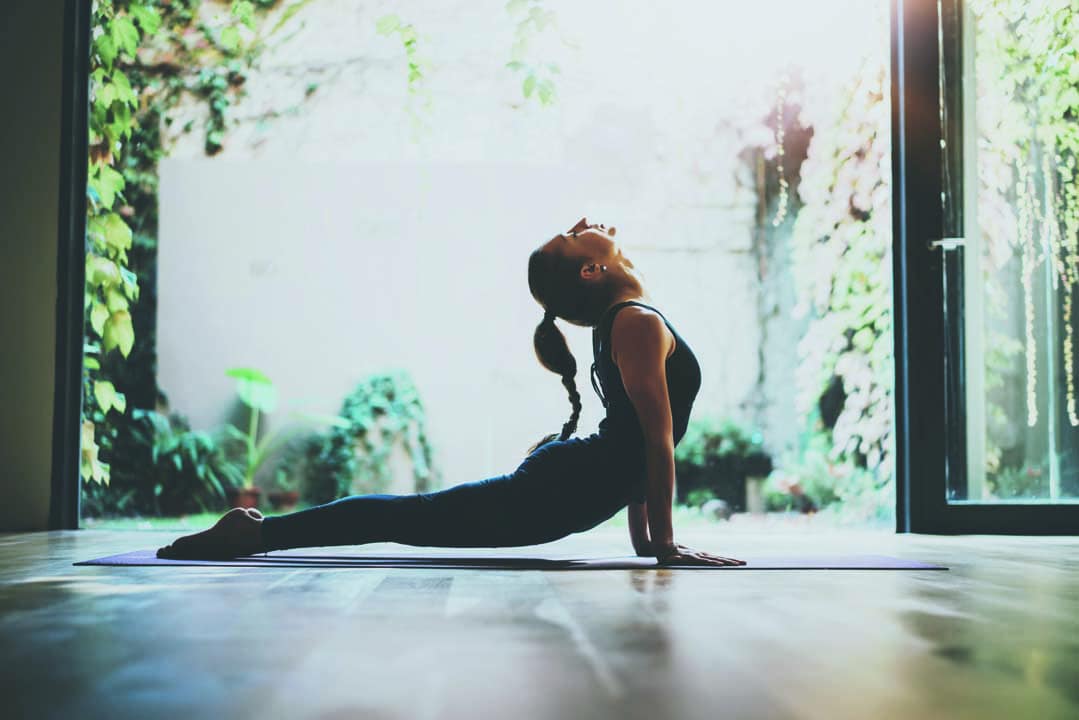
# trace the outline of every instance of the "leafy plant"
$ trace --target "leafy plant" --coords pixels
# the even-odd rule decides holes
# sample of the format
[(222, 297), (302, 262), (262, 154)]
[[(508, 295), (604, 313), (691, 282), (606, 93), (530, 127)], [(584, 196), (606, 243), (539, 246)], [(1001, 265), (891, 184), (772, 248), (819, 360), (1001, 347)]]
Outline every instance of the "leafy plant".
[(306, 455), (308, 444), (320, 436), (312, 434), (305, 437), (295, 436), (286, 443), (277, 461), (272, 478), (272, 487), (277, 490), (284, 491), (294, 491), (300, 489), (300, 482), (306, 473)]
[[(241, 92), (244, 71), (265, 48), (264, 39), (278, 30), (310, 0), (298, 0), (287, 6), (269, 33), (258, 21), (281, 0), (234, 0), (225, 19), (208, 23), (202, 0), (93, 0), (91, 12), (93, 35), (90, 58), (89, 156), (88, 161), (84, 363), (81, 475), (87, 484), (108, 484), (113, 464), (128, 462), (125, 454), (113, 452), (113, 445), (123, 440), (133, 407), (151, 407), (156, 395), (154, 332), (155, 316), (155, 270), (157, 219), (157, 162), (164, 153), (162, 129), (172, 124), (171, 111), (184, 96), (201, 97), (207, 105), (206, 150), (209, 155), (220, 149), (226, 124), (226, 112)], [(136, 403), (127, 402), (134, 390)]]
[(409, 92), (414, 94), (420, 91), (421, 84), (429, 70), (427, 62), (419, 56), (418, 43), (419, 37), (414, 24), (405, 22), (397, 15), (391, 14), (379, 18), (376, 24), (376, 30), (379, 35), (388, 36), (397, 35), (406, 54), (407, 66), (407, 83)]
[(747, 427), (730, 418), (719, 420), (708, 418), (690, 422), (685, 434), (676, 449), (676, 461), (689, 465), (705, 466), (717, 460), (731, 461), (746, 469), (750, 474), (765, 474), (769, 471), (758, 472), (769, 465), (770, 459), (763, 446), (763, 436), (759, 430)]
[(430, 60), (420, 54), (420, 35), (414, 23), (407, 22), (394, 13), (380, 17), (376, 22), (376, 31), (380, 36), (391, 37), (396, 36), (404, 51), (406, 64), (406, 84), (408, 96), (405, 105), (405, 109), (410, 121), (414, 139), (418, 140), (421, 133), (429, 130), (428, 118), (433, 104), (432, 95), (428, 81), (433, 68)]
[(83, 382), (82, 457), (80, 473), (85, 480), (108, 484), (110, 466), (99, 458), (99, 429), (113, 410), (122, 415), (126, 409), (126, 398), (107, 377), (102, 377), (102, 355), (116, 350), (125, 358), (131, 353), (135, 340), (130, 305), (140, 297), (137, 276), (128, 267), (128, 252), (132, 246), (132, 230), (121, 213), (125, 183), (121, 159), (134, 128), (140, 98), (119, 63), (132, 60), (144, 39), (158, 31), (161, 19), (150, 2), (111, 3), (99, 1), (92, 4), (92, 22), (97, 31), (92, 41), (90, 63), (89, 156), (87, 182), (86, 282), (84, 293), (86, 339), (83, 362)]
[(1043, 463), (1028, 464), (1018, 467), (1006, 467), (996, 474), (987, 476), (987, 480), (993, 497), (1000, 500), (1025, 499), (1043, 499), (1049, 496), (1049, 482), (1050, 478), (1047, 465)]
[(715, 492), (711, 489), (703, 488), (687, 492), (685, 504), (692, 507), (699, 507), (703, 505), (708, 501), (716, 498)]
[(860, 522), (878, 522), (890, 520), (894, 513), (894, 490), (890, 469), (882, 467), (867, 469), (846, 458), (836, 458), (833, 445), (827, 435), (811, 429), (804, 434), (798, 448), (781, 462), (768, 477), (764, 489), (766, 509), (772, 511), (829, 512), (842, 521)]
[(545, 31), (556, 27), (556, 17), (554, 11), (544, 8), (542, 0), (509, 0), (506, 4), (506, 11), (516, 22), (510, 60), (505, 66), (521, 77), (522, 94), (526, 101), (535, 98), (542, 106), (553, 105), (557, 99), (556, 86), (553, 78), (561, 72), (559, 66), (553, 62), (541, 62), (531, 57), (531, 46)]
[(413, 381), (405, 371), (373, 374), (360, 383), (344, 400), (340, 414), (347, 424), (333, 426), (327, 434), (310, 438), (306, 450), (306, 494), (312, 502), (323, 503), (351, 494), (358, 480), (365, 492), (379, 492), (385, 490), (392, 478), (389, 459), (394, 447), (402, 447), (411, 459), (416, 490), (422, 492), (430, 488), (437, 474), (432, 464), (432, 449), (427, 435), (425, 410)]
[(191, 430), (185, 419), (178, 415), (166, 416), (157, 412), (134, 408), (131, 412), (131, 422), (124, 424), (116, 442), (117, 449), (135, 458), (136, 472), (118, 472), (113, 474), (110, 486), (94, 484), (84, 488), (84, 511), (90, 515), (166, 514), (171, 515), (219, 510), (225, 502), (224, 489), (242, 481), (241, 468), (229, 455), (226, 440), (215, 434)]
[(745, 509), (745, 478), (751, 476), (765, 476), (772, 470), (772, 459), (763, 446), (763, 436), (759, 431), (745, 426), (732, 419), (705, 418), (691, 421), (675, 450), (676, 479), (676, 496), (680, 502), (692, 504), (691, 498), (698, 491), (707, 491), (713, 496), (726, 500), (735, 509)]
[(876, 63), (867, 63), (847, 90), (834, 127), (816, 129), (801, 171), (798, 193), (803, 204), (794, 223), (792, 239), (799, 314), (808, 318), (808, 329), (799, 344), (798, 406), (806, 419), (814, 415), (822, 422), (812, 428), (829, 436), (832, 460), (845, 459), (871, 469), (881, 467), (890, 474), (893, 447), (892, 396), (894, 369), (892, 357), (890, 134), (887, 71)]
[[(226, 370), (226, 375), (235, 379), (237, 395), (248, 410), (249, 423), (245, 433), (231, 424), (226, 425), (224, 432), (231, 438), (242, 444), (242, 476), (239, 487), (243, 489), (253, 488), (255, 478), (265, 462), (296, 432), (296, 428), (283, 428), (259, 437), (260, 415), (273, 412), (277, 405), (277, 391), (270, 378), (257, 369), (245, 367)], [(339, 417), (314, 415), (310, 413), (293, 413), (296, 417), (317, 421), (322, 421), (340, 427), (350, 427), (349, 421)]]
[(172, 420), (154, 412), (146, 412), (145, 416), (150, 419), (155, 431), (151, 451), (151, 460), (157, 472), (153, 490), (157, 501), (156, 514), (176, 514), (181, 512), (208, 511), (219, 508), (224, 500), (225, 487), (233, 486), (240, 478), (240, 470), (217, 438), (211, 433), (191, 430), (183, 421)]
[(272, 481), (274, 489), (280, 491), (292, 491), (298, 489), (298, 483), (291, 471), (291, 466), (281, 463), (275, 468)]

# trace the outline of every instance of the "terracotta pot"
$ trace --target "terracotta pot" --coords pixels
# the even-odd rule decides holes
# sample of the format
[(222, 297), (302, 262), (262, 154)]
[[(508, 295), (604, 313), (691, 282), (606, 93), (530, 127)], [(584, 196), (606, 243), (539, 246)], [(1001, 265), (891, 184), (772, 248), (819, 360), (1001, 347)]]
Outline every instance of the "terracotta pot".
[(268, 495), (270, 503), (274, 510), (281, 511), (290, 511), (295, 507), (299, 499), (299, 491), (291, 490), (289, 491), (271, 491)]
[(257, 508), (261, 491), (256, 487), (250, 488), (228, 488), (226, 491), (226, 496), (230, 506), (234, 508), (238, 507), (243, 508)]

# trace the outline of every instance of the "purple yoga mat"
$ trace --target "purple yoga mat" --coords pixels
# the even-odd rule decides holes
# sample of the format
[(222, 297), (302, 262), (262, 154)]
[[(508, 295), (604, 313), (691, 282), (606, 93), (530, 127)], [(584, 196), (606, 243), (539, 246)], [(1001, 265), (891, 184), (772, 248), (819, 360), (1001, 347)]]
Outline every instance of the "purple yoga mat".
[[(362, 555), (318, 555), (279, 553), (241, 557), (229, 560), (169, 560), (156, 558), (154, 550), (140, 550), (132, 552), (98, 558), (73, 564), (83, 566), (198, 566), (275, 568), (288, 567), (489, 569), (506, 570), (614, 570), (660, 568), (654, 559), (629, 556), (605, 558), (541, 558), (506, 555), (444, 555), (440, 554)], [(748, 562), (743, 566), (679, 566), (678, 569), (708, 570), (947, 570), (947, 567), (881, 555), (793, 555), (777, 556), (741, 557)]]

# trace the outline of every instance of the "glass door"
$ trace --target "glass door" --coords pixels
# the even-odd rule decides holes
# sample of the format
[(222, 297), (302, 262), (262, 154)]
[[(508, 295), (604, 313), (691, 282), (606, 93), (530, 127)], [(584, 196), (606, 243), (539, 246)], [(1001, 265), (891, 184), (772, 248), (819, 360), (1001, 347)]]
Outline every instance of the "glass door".
[(1079, 59), (1074, 41), (1079, 33), (1079, 4), (1073, 0), (969, 0), (964, 3), (940, 3), (942, 122), (942, 207), (946, 237), (936, 245), (944, 256), (948, 429), (956, 438), (949, 450), (946, 497), (949, 504), (1054, 504), (1079, 502), (1079, 410), (1076, 405), (1076, 286), (1079, 281), (1079, 207), (1075, 167), (1079, 153)]
[(1079, 282), (1079, 42), (1079, 0), (895, 0), (893, 20), (893, 130), (896, 339), (897, 525), (898, 531), (1073, 534), (1079, 532), (1079, 431), (1076, 286)]

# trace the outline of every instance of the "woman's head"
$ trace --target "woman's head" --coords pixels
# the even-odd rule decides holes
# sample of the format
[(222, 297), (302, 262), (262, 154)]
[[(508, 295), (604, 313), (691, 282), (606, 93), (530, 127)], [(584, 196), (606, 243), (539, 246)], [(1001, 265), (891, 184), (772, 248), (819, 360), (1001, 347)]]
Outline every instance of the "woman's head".
[(605, 310), (622, 295), (640, 295), (642, 290), (638, 279), (628, 271), (634, 266), (621, 252), (614, 240), (615, 229), (599, 224), (589, 224), (583, 217), (572, 229), (556, 236), (533, 252), (529, 258), (528, 275), (529, 288), (534, 298), (547, 312), (579, 326), (592, 326), (597, 323)]
[(528, 280), (531, 294), (544, 309), (544, 317), (534, 332), (534, 346), (537, 357), (542, 366), (559, 375), (568, 393), (572, 408), (571, 416), (559, 433), (549, 435), (533, 446), (530, 452), (555, 439), (565, 440), (575, 432), (581, 409), (580, 395), (575, 386), (576, 363), (563, 335), (554, 323), (557, 316), (579, 326), (595, 326), (609, 306), (622, 299), (639, 296), (643, 293), (639, 280), (629, 271), (634, 267), (614, 242), (615, 229), (596, 224), (589, 225), (583, 217), (574, 227), (550, 240), (531, 254), (528, 266)]

